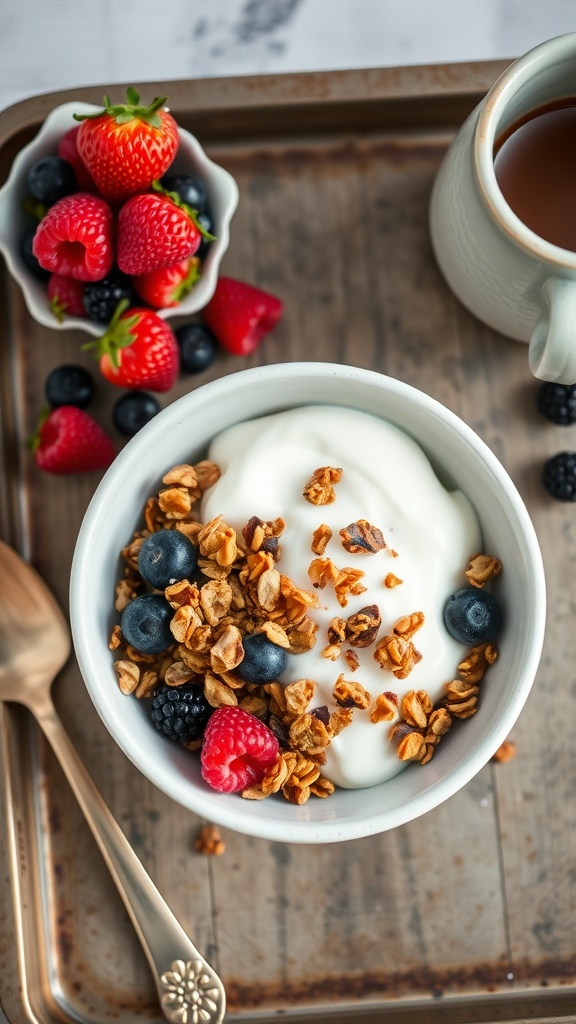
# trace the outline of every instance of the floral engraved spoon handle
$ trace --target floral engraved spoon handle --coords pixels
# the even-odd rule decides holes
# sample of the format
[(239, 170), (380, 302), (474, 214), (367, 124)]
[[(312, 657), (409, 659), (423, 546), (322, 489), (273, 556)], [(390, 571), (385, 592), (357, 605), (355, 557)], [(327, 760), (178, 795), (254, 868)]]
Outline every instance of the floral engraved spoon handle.
[(156, 888), (102, 797), (62, 725), (50, 697), (46, 695), (40, 703), (37, 699), (32, 710), (57, 756), (94, 836), (134, 926), (153, 973), (163, 1012), (167, 1019), (178, 1024), (221, 1024), (225, 1010), (225, 994), (223, 984), (215, 971), (204, 959), (185, 932)]

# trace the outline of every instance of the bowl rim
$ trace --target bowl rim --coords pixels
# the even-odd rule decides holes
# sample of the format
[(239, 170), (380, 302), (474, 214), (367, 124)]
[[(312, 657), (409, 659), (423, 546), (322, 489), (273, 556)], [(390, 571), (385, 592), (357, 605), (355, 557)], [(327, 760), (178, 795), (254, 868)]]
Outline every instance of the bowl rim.
[[(70, 610), (73, 641), (80, 670), (91, 698), (110, 735), (127, 756), (154, 785), (189, 810), (223, 827), (268, 840), (301, 843), (339, 842), (376, 834), (407, 823), (439, 805), (466, 785), (487, 763), (509, 734), (524, 705), (532, 687), (540, 659), (546, 621), (546, 588), (543, 562), (534, 526), (515, 484), (488, 445), (456, 414), (435, 399), (411, 385), (375, 371), (347, 365), (324, 362), (294, 362), (271, 364), (237, 371), (205, 384), (170, 404), (128, 442), (104, 476), (93, 496), (80, 527), (73, 558), (70, 581)], [(188, 407), (209, 398), (225, 401), (226, 395), (253, 382), (277, 383), (287, 377), (325, 378), (327, 374), (372, 385), (419, 405), (427, 415), (441, 419), (487, 466), (499, 489), (506, 494), (510, 512), (521, 533), (523, 551), (531, 573), (533, 602), (528, 644), (523, 652), (523, 673), (498, 724), (464, 763), (429, 785), (400, 807), (390, 808), (359, 821), (326, 820), (313, 822), (295, 819), (290, 824), (270, 818), (246, 817), (242, 812), (243, 800), (238, 799), (238, 810), (218, 806), (218, 793), (197, 790), (187, 782), (169, 789), (150, 771), (150, 764), (135, 741), (120, 739), (106, 717), (98, 686), (92, 679), (90, 652), (92, 637), (87, 623), (79, 612), (87, 585), (86, 565), (103, 509), (113, 501), (127, 465), (147, 456), (150, 438), (160, 429), (173, 429), (189, 414)]]
[[(28, 312), (39, 323), (52, 330), (78, 330), (99, 338), (106, 330), (107, 325), (76, 316), (68, 316), (59, 322), (52, 314), (48, 303), (43, 304), (37, 299), (31, 286), (37, 282), (25, 266), (20, 268), (18, 255), (4, 227), (5, 203), (9, 218), (13, 192), (20, 182), (22, 174), (36, 152), (42, 149), (47, 137), (57, 132), (61, 122), (67, 122), (68, 128), (74, 126), (73, 113), (89, 114), (101, 110), (103, 106), (78, 100), (61, 104), (50, 111), (32, 140), (19, 150), (14, 159), (7, 180), (0, 189), (0, 247), (11, 275), (21, 289)], [(221, 197), (222, 207), (218, 236), (211, 245), (211, 255), (205, 272), (196, 286), (178, 306), (168, 307), (155, 311), (160, 318), (166, 320), (178, 316), (191, 316), (200, 311), (210, 300), (216, 287), (221, 262), (229, 246), (231, 221), (238, 205), (239, 193), (237, 183), (232, 175), (208, 156), (198, 139), (190, 132), (178, 125), (180, 146), (175, 158), (176, 163), (185, 148)], [(190, 300), (186, 306), (186, 298)]]

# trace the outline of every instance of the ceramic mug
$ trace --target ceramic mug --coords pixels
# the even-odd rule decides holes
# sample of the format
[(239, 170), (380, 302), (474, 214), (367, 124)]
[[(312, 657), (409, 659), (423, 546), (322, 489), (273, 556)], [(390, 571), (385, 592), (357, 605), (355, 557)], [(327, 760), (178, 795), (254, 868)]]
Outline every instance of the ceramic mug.
[(561, 99), (576, 97), (576, 32), (544, 42), (513, 63), (503, 74), (460, 129), (445, 158), (434, 184), (430, 212), (431, 238), (437, 261), (451, 289), (468, 309), (489, 326), (510, 337), (529, 344), (529, 367), (537, 378), (567, 384), (576, 384), (576, 253), (541, 238), (523, 223), (506, 202), (497, 182), (494, 167), (494, 148), (496, 140), (537, 108)]

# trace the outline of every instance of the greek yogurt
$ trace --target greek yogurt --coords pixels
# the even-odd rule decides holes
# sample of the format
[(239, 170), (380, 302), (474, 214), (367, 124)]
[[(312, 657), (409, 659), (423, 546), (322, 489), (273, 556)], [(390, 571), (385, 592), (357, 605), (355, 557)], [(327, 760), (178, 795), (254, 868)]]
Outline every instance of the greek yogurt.
[[(462, 585), (462, 573), (470, 557), (481, 548), (481, 534), (476, 514), (463, 492), (446, 490), (423, 451), (406, 433), (384, 420), (356, 410), (329, 406), (308, 406), (241, 423), (215, 437), (207, 456), (221, 468), (221, 477), (202, 499), (202, 518), (205, 522), (220, 514), (239, 533), (253, 515), (263, 520), (284, 519), (286, 526), (281, 538), (282, 553), (277, 568), (303, 589), (313, 590), (307, 571), (315, 555), (311, 549), (312, 534), (324, 523), (332, 530), (324, 555), (339, 569), (347, 567), (362, 569), (365, 592), (349, 597), (343, 609), (331, 585), (317, 591), (320, 605), (309, 612), (319, 625), (314, 649), (291, 657), (280, 681), (284, 684), (306, 677), (317, 684), (311, 707), (336, 707), (332, 692), (339, 676), (362, 685), (374, 700), (380, 693), (393, 691), (400, 701), (407, 691), (425, 689), (434, 703), (442, 697), (445, 683), (453, 678), (466, 649), (449, 636), (443, 622), (443, 608), (449, 595)], [(375, 644), (356, 650), (359, 666), (352, 672), (342, 655), (334, 661), (323, 656), (330, 622), (334, 617), (345, 618), (375, 603), (382, 619), (379, 635), (389, 634), (399, 618), (422, 611), (425, 621), (412, 640), (422, 657), (402, 681), (379, 665), (374, 657)], [(368, 710), (355, 709), (352, 723), (331, 740), (322, 774), (343, 788), (369, 787), (390, 778), (404, 767), (389, 739), (390, 722), (371, 722)], [(343, 547), (340, 530), (362, 519), (381, 531), (387, 546), (373, 553), (352, 553)], [(303, 498), (303, 489), (318, 468), (327, 466), (342, 469), (341, 479), (334, 485), (335, 501), (316, 506)], [(390, 588), (384, 582), (389, 573), (402, 582)]]

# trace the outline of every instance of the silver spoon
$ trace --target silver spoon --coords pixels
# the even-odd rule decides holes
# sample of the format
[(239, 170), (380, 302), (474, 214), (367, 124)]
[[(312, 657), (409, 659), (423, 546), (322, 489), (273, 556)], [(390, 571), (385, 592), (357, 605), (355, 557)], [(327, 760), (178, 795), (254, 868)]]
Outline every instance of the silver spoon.
[(9, 547), (0, 540), (0, 701), (13, 701), (24, 705), (32, 713), (51, 745), (84, 814), (126, 907), (151, 967), (164, 1016), (175, 1024), (221, 1024), (225, 1010), (225, 995), (222, 982), (185, 933), (149, 877), (104, 801), (72, 744), (57, 714), (51, 696), (51, 683), (70, 655), (71, 643), (69, 630), (61, 609), (41, 577)]

